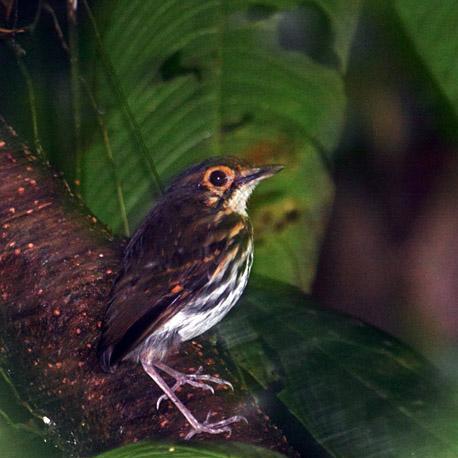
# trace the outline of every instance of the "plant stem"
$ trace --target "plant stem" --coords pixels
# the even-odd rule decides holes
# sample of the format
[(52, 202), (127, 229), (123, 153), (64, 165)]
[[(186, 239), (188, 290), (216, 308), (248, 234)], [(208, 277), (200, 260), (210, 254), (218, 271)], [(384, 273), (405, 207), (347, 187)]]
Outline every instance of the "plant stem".
[(90, 100), (96, 115), (102, 135), (107, 157), (111, 167), (117, 194), (118, 202), (120, 209), (124, 232), (125, 236), (130, 236), (130, 229), (127, 214), (122, 186), (122, 182), (117, 172), (117, 169), (113, 154), (109, 137), (108, 129), (103, 116), (101, 114), (96, 101), (87, 83), (82, 79), (80, 79), (85, 89)]
[(32, 81), (30, 74), (23, 60), (23, 57), (25, 53), (18, 43), (12, 40), (9, 43), (15, 55), (18, 66), (26, 84), (30, 108), (34, 142), (35, 148), (38, 154), (43, 160), (48, 160), (44, 149), (42, 146), (39, 135), (38, 122), (36, 99)]
[[(123, 224), (123, 229), (126, 236), (130, 236), (130, 230), (124, 196), (122, 186), (122, 182), (118, 174), (109, 136), (108, 128), (94, 95), (89, 85), (79, 72), (78, 75), (80, 86), (85, 92), (90, 101), (98, 122), (103, 139), (104, 146), (111, 169), (116, 190), (119, 207)], [(45, 5), (46, 10), (49, 12), (52, 18), (56, 32), (60, 40), (63, 50), (70, 55), (70, 50), (69, 46), (66, 42), (63, 33), (56, 15), (52, 7), (48, 5)]]
[(81, 136), (81, 96), (79, 76), (80, 75), (79, 64), (79, 45), (76, 10), (74, 9), (72, 0), (67, 0), (67, 12), (69, 37), (70, 72), (73, 113), (75, 144), (74, 148), (75, 166), (75, 182), (78, 186), (81, 180), (81, 165), (82, 159)]

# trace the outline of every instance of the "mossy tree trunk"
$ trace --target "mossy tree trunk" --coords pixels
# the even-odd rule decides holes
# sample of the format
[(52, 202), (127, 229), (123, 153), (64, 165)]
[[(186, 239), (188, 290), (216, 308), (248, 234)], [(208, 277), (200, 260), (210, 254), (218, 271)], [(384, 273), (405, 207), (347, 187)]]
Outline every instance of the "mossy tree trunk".
[[(189, 429), (182, 417), (172, 405), (164, 402), (158, 413), (155, 404), (160, 391), (138, 365), (124, 364), (113, 374), (105, 374), (99, 368), (95, 355), (107, 295), (120, 265), (122, 242), (113, 238), (107, 230), (70, 191), (64, 180), (20, 142), (13, 130), (0, 118), (0, 301), (3, 312), (2, 341), (4, 360), (13, 383), (23, 398), (40, 414), (51, 419), (50, 435), (65, 451), (81, 455), (87, 455), (123, 444), (148, 438), (182, 439)], [(280, 432), (272, 426), (227, 367), (227, 356), (206, 338), (182, 346), (172, 363), (177, 370), (192, 371), (202, 365), (207, 371), (234, 382), (235, 392), (221, 388), (213, 396), (203, 391), (182, 389), (180, 396), (200, 419), (204, 419), (210, 409), (216, 417), (244, 414), (250, 422), (234, 425), (231, 439), (255, 444), (286, 452), (287, 446)], [(202, 434), (197, 439), (210, 439)]]

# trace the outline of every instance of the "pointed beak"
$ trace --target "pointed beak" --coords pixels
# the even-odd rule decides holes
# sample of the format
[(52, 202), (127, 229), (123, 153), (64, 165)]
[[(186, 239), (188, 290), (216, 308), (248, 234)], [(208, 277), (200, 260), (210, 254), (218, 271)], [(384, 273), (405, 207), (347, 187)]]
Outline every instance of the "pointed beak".
[(265, 166), (252, 168), (247, 170), (244, 174), (237, 179), (237, 183), (241, 185), (251, 183), (256, 183), (267, 178), (271, 177), (282, 170), (285, 167), (282, 165), (267, 165)]

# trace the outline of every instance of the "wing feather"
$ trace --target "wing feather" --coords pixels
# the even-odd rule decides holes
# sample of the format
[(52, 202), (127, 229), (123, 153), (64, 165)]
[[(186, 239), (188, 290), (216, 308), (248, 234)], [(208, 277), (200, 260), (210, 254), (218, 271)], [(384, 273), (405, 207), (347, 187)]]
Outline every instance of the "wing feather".
[(220, 260), (234, 239), (228, 238), (228, 228), (234, 224), (240, 224), (240, 216), (236, 215), (231, 218), (226, 218), (215, 225), (215, 218), (205, 215), (193, 224), (188, 224), (182, 227), (182, 221), (169, 214), (167, 207), (159, 205), (152, 212), (134, 235), (125, 251), (123, 268), (112, 289), (105, 318), (102, 337), (98, 350), (99, 358), (102, 368), (108, 371), (135, 349), (150, 335), (166, 321), (176, 314), (198, 294), (218, 267)]

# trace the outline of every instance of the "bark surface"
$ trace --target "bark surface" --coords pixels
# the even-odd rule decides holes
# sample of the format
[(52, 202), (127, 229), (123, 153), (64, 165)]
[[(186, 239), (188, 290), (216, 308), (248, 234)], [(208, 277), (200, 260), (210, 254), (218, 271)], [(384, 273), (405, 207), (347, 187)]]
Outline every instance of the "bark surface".
[[(183, 418), (169, 402), (164, 402), (158, 412), (154, 404), (161, 392), (137, 364), (122, 364), (114, 374), (105, 374), (100, 370), (95, 354), (107, 296), (120, 265), (122, 246), (71, 192), (62, 178), (33, 154), (27, 146), (20, 142), (12, 129), (0, 117), (0, 304), (2, 309), (1, 338), (5, 364), (13, 383), (23, 398), (41, 415), (47, 416), (53, 423), (49, 430), (50, 437), (67, 453), (86, 456), (124, 444), (148, 438), (182, 439), (189, 429)], [(228, 358), (206, 338), (183, 345), (170, 363), (175, 369), (190, 372), (203, 365), (205, 373), (216, 374), (233, 383), (235, 390), (217, 389), (214, 396), (200, 390), (183, 388), (179, 396), (198, 418), (204, 420), (209, 410), (214, 412), (213, 420), (238, 414), (245, 415), (250, 423), (234, 424), (231, 440), (251, 443), (284, 452), (289, 451), (285, 439), (261, 411), (228, 368)], [(222, 439), (199, 434), (194, 440)]]

